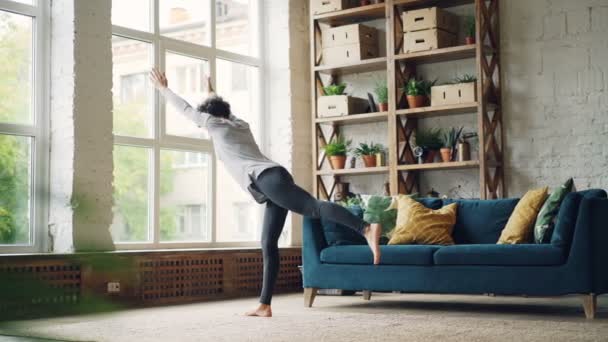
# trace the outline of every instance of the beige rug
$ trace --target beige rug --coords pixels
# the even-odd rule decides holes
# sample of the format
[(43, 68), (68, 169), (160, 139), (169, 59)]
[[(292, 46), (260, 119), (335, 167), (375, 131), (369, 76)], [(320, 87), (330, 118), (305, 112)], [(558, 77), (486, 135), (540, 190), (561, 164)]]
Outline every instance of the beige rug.
[(24, 321), (11, 324), (10, 329), (2, 328), (0, 332), (77, 341), (139, 342), (150, 341), (289, 341), (462, 341), (608, 341), (608, 298), (599, 297), (599, 316), (594, 320), (585, 320), (579, 297), (569, 297), (545, 299), (509, 297), (391, 294), (373, 294), (370, 302), (363, 301), (361, 296), (338, 297), (318, 296), (312, 308), (304, 308), (301, 294), (276, 296), (274, 303), (274, 317), (270, 319), (243, 317), (240, 313), (256, 304), (255, 298), (133, 310), (83, 316)]

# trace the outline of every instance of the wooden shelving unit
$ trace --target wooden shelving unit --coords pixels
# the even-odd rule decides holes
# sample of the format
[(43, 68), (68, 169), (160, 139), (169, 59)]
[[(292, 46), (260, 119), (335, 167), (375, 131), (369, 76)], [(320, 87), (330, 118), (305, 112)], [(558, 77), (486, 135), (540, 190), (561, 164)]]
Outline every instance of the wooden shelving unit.
[[(430, 170), (479, 170), (480, 198), (496, 198), (506, 196), (503, 165), (503, 146), (505, 137), (502, 126), (501, 96), (499, 16), (499, 0), (386, 0), (382, 3), (311, 16), (310, 34), (311, 38), (311, 60), (313, 123), (313, 184), (316, 197), (330, 200), (341, 176), (388, 174), (390, 194), (419, 192), (419, 178), (423, 172)], [(403, 53), (402, 44), (403, 39), (401, 13), (406, 10), (437, 6), (446, 8), (471, 4), (475, 11), (477, 44), (456, 46), (423, 52)], [(452, 61), (462, 59), (474, 59), (477, 71), (477, 86), (478, 102), (446, 106), (435, 106), (410, 109), (406, 107), (405, 95), (400, 88), (404, 81), (416, 73), (416, 65)], [(453, 115), (476, 115), (479, 144), (477, 160), (459, 162), (418, 164), (415, 159), (410, 141), (417, 128), (418, 121), (431, 117)], [(318, 118), (316, 114), (316, 102), (318, 97), (323, 95), (323, 82), (320, 75), (329, 75), (335, 80), (345, 75), (373, 71), (386, 71), (389, 91), (389, 112), (359, 114), (342, 117)], [(383, 121), (388, 123), (388, 145), (387, 166), (368, 168), (332, 170), (324, 165), (328, 162), (322, 151), (322, 147), (339, 132), (341, 126)], [(324, 65), (322, 61), (321, 25), (336, 26), (385, 18), (386, 23), (386, 56), (346, 65)], [(327, 137), (321, 128), (324, 124), (331, 126), (331, 132)], [(332, 178), (332, 182), (327, 182), (326, 177)]]

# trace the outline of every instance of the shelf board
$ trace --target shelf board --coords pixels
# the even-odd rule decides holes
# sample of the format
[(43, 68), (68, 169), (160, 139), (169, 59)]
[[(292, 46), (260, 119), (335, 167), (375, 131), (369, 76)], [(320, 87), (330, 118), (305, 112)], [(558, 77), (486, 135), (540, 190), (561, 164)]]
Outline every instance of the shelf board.
[(365, 123), (369, 123), (386, 121), (388, 116), (388, 112), (373, 112), (375, 113), (353, 114), (345, 116), (329, 117), (318, 118), (314, 121), (319, 124), (334, 124), (344, 125)]
[(397, 110), (395, 114), (413, 118), (431, 117), (440, 116), (455, 115), (469, 113), (476, 113), (477, 111), (478, 105), (477, 101), (472, 103), (460, 104), (452, 105), (432, 106), (422, 107), (410, 109), (405, 109)]
[(388, 168), (386, 165), (381, 167), (359, 168), (350, 169), (328, 170), (319, 170), (315, 173), (318, 175), (332, 175), (336, 176), (343, 175), (360, 175), (377, 174), (388, 173)]
[(433, 63), (449, 61), (470, 58), (474, 58), (476, 55), (476, 44), (465, 45), (443, 48), (432, 50), (415, 52), (395, 55), (395, 60), (399, 60), (417, 63)]
[(401, 171), (406, 171), (429, 170), (447, 170), (460, 169), (479, 168), (479, 161), (475, 160), (470, 161), (456, 162), (440, 162), (434, 163), (414, 164), (400, 165), (396, 168)]
[(385, 71), (387, 68), (387, 57), (379, 57), (377, 58), (367, 59), (359, 62), (341, 65), (333, 65), (328, 66), (324, 65), (317, 66), (313, 69), (317, 72), (328, 74), (337, 75), (351, 74), (367, 72), (383, 70)]
[(386, 14), (384, 2), (383, 3), (375, 4), (351, 8), (343, 10), (320, 14), (314, 16), (312, 19), (332, 25), (340, 25), (358, 21), (367, 21), (384, 18)]
[(423, 7), (430, 7), (437, 6), (445, 8), (446, 7), (451, 7), (464, 5), (469, 4), (473, 4), (475, 0), (394, 0), (394, 5), (403, 7), (401, 8), (413, 9)]

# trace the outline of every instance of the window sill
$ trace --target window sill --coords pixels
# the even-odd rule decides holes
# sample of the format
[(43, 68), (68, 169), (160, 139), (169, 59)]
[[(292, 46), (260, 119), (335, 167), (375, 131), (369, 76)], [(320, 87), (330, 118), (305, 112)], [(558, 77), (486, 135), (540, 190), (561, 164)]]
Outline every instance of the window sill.
[[(9, 258), (15, 258), (44, 257), (59, 258), (67, 256), (85, 256), (114, 255), (127, 255), (131, 256), (136, 255), (165, 254), (179, 254), (214, 253), (224, 253), (228, 251), (233, 252), (251, 252), (260, 251), (261, 247), (217, 247), (213, 248), (180, 248), (145, 250), (146, 249), (136, 250), (127, 250), (127, 249), (111, 251), (89, 252), (57, 253), (14, 253), (6, 254), (0, 253), (0, 258), (4, 259)], [(283, 247), (279, 247), (280, 250), (300, 250), (302, 246), (285, 246)]]

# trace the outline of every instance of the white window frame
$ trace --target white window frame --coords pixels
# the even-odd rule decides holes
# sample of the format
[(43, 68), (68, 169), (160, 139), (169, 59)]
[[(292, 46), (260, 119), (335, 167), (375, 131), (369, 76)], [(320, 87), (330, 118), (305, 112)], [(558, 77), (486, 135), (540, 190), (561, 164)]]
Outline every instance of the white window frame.
[(25, 4), (8, 0), (0, 0), (0, 10), (26, 16), (33, 17), (33, 82), (34, 88), (32, 93), (33, 117), (34, 121), (33, 125), (23, 124), (14, 124), (0, 123), (0, 134), (15, 135), (29, 137), (33, 139), (31, 158), (31, 168), (32, 172), (30, 196), (31, 200), (30, 215), (30, 241), (26, 244), (0, 245), (0, 253), (26, 253), (43, 252), (48, 248), (46, 237), (48, 222), (49, 185), (48, 181), (49, 159), (49, 92), (49, 82), (50, 24), (50, 2), (43, 0), (34, 1), (33, 5)]
[[(151, 205), (149, 221), (153, 229), (151, 242), (146, 243), (136, 242), (115, 242), (116, 250), (146, 249), (199, 248), (258, 247), (260, 243), (255, 241), (232, 242), (217, 242), (217, 229), (221, 227), (221, 221), (218, 226), (216, 214), (216, 187), (217, 159), (210, 140), (176, 136), (167, 134), (165, 125), (166, 115), (161, 96), (155, 91), (154, 131), (151, 138), (144, 138), (114, 135), (114, 145), (122, 145), (136, 147), (144, 147), (150, 149), (152, 168), (150, 176), (149, 197), (148, 201)], [(160, 228), (158, 215), (160, 208), (159, 180), (160, 162), (159, 154), (162, 149), (167, 150), (202, 152), (210, 155), (210, 173), (211, 189), (208, 200), (208, 210), (207, 221), (211, 228), (211, 242), (160, 242)], [(263, 0), (258, 0), (257, 12), (258, 56), (254, 57), (217, 49), (215, 45), (215, 0), (209, 0), (209, 20), (210, 46), (200, 45), (163, 36), (160, 34), (159, 11), (159, 0), (150, 0), (152, 32), (136, 30), (112, 24), (112, 34), (152, 44), (154, 53), (153, 66), (161, 70), (165, 71), (165, 56), (167, 51), (198, 59), (204, 59), (208, 62), (211, 81), (216, 85), (216, 58), (257, 67), (259, 72), (259, 82), (260, 98), (264, 99), (264, 87), (263, 76), (265, 71), (263, 49)], [(262, 150), (266, 150), (265, 130), (264, 125), (260, 125), (260, 146)], [(264, 101), (259, 101), (260, 120), (264, 123)]]

